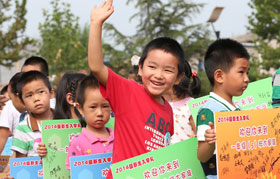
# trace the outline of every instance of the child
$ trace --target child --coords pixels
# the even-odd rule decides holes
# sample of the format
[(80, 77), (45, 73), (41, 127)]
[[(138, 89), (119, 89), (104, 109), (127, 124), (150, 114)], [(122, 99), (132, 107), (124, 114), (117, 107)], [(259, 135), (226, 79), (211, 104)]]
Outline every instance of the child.
[[(2, 111), (2, 113), (0, 117), (0, 149), (4, 149), (5, 142), (2, 141), (6, 141), (8, 137), (6, 136), (14, 135), (13, 133), (19, 122), (19, 120), (21, 113), (17, 111), (17, 110), (13, 105), (11, 101), (10, 102), (8, 101), (4, 107)], [(48, 66), (46, 60), (40, 57), (33, 56), (31, 57), (26, 59), (22, 67), (22, 72), (28, 72), (26, 71), (36, 70), (41, 72), (47, 76), (49, 75)], [(51, 98), (51, 107), (53, 107), (54, 109), (55, 100)], [(15, 85), (18, 82), (16, 81)], [(1, 102), (0, 100), (0, 104), (2, 104)]]
[(76, 90), (78, 86), (79, 81), (83, 79), (86, 75), (79, 73), (65, 73), (61, 79), (56, 90), (56, 106), (54, 112), (54, 119), (77, 119), (81, 117), (77, 109), (76, 104), (77, 106), (76, 99)]
[(46, 61), (46, 60), (41, 57), (36, 56), (32, 56), (28, 58), (27, 58), (24, 63), (21, 70), (22, 72), (35, 71), (39, 71), (45, 75), (45, 76), (49, 77), (49, 72), (48, 65)]
[[(80, 113), (77, 108), (78, 103), (75, 102), (76, 100), (77, 87), (80, 80), (81, 81), (84, 77), (85, 79), (86, 75), (79, 73), (65, 73), (61, 79), (57, 87), (56, 94), (56, 106), (54, 110), (54, 119), (81, 119), (82, 117)], [(40, 157), (44, 157), (47, 153), (47, 149), (44, 143), (41, 142), (38, 147), (37, 151)], [(82, 126), (85, 126), (85, 122), (81, 121)]]
[(199, 110), (197, 120), (197, 138), (199, 142), (198, 145), (198, 158), (202, 163), (205, 174), (208, 178), (217, 178), (216, 164), (215, 149), (216, 136), (214, 128), (214, 112), (240, 110), (232, 101), (232, 96), (240, 96), (247, 87), (249, 82), (248, 76), (249, 70), (249, 59), (250, 57), (246, 49), (239, 43), (230, 39), (219, 39), (210, 45), (205, 56), (205, 70), (209, 80), (213, 88), (208, 100)]
[(107, 153), (113, 151), (113, 143), (114, 137), (113, 130), (104, 126), (109, 121), (110, 117), (110, 113), (111, 109), (108, 101), (102, 97), (99, 88), (98, 81), (93, 76), (89, 76), (82, 80), (78, 89), (78, 93), (77, 100), (79, 104), (78, 108), (82, 111), (85, 120), (87, 124), (85, 128), (83, 128), (81, 134), (79, 134), (70, 142), (67, 155), (66, 166), (67, 169), (70, 169), (70, 157), (77, 156), (93, 154), (102, 153)]
[(13, 140), (13, 143), (11, 149), (16, 152), (16, 157), (21, 157), (38, 156), (37, 149), (38, 144), (41, 142), (41, 120), (49, 120), (53, 119), (53, 114), (50, 107), (50, 99), (53, 92), (51, 89), (51, 86), (48, 79), (45, 75), (40, 72), (36, 71), (30, 71), (23, 74), (20, 79), (17, 85), (17, 89), (21, 100), (25, 107), (28, 112), (28, 115), (26, 115), (24, 121), (20, 122), (16, 129)]
[(22, 113), (26, 111), (25, 107), (22, 103), (18, 95), (17, 86), (17, 84), (21, 77), (24, 73), (23, 72), (19, 72), (17, 73), (11, 78), (9, 82), (8, 89), (9, 98), (11, 99), (12, 103), (14, 106), (19, 112), (20, 113)]
[[(16, 120), (19, 120), (20, 115), (18, 114), (25, 112), (25, 107), (21, 102), (19, 96), (18, 98), (18, 93), (16, 87), (17, 84), (20, 78), (23, 73), (21, 72), (17, 73), (10, 79), (8, 86), (8, 93), (10, 101), (7, 102), (5, 108), (6, 106), (6, 109), (2, 115), (4, 116), (6, 115), (5, 113), (9, 112), (9, 114), (17, 114), (14, 116), (10, 116), (18, 119)], [(14, 120), (7, 120), (7, 118), (3, 118), (1, 119), (6, 120), (1, 123), (2, 124), (0, 132), (1, 137), (0, 140), (0, 152), (1, 154), (3, 150), (7, 140), (14, 132), (17, 124), (18, 124), (18, 121)], [(10, 111), (7, 111), (7, 109), (10, 109)]]
[[(173, 115), (171, 107), (162, 95), (180, 81), (184, 74), (184, 54), (183, 50), (177, 41), (169, 38), (160, 38), (153, 40), (147, 44), (141, 57), (139, 63), (139, 74), (142, 78), (143, 86), (134, 81), (123, 78), (115, 73), (104, 65), (102, 51), (101, 42), (102, 24), (113, 12), (112, 0), (108, 0), (103, 2), (100, 7), (94, 7), (91, 13), (91, 19), (89, 43), (89, 54), (88, 59), (90, 68), (100, 83), (100, 90), (102, 95), (109, 101), (115, 116), (115, 138), (113, 154), (113, 163), (114, 163), (152, 151), (168, 145), (168, 141), (170, 141), (170, 136), (173, 135)], [(111, 171), (106, 178), (112, 178)], [(157, 139), (157, 143), (151, 142)]]
[[(190, 109), (187, 102), (193, 99), (191, 96), (195, 96), (199, 94), (200, 92), (200, 79), (197, 77), (195, 71), (193, 74), (189, 64), (186, 60), (185, 62), (186, 66), (186, 69), (184, 77), (183, 77), (178, 85), (174, 85), (169, 94), (166, 94), (165, 97), (169, 102), (173, 110), (174, 126), (174, 134), (171, 138), (171, 144), (176, 144), (174, 143), (180, 142), (196, 135), (196, 129), (194, 121), (192, 117)], [(190, 84), (191, 79), (192, 83)]]

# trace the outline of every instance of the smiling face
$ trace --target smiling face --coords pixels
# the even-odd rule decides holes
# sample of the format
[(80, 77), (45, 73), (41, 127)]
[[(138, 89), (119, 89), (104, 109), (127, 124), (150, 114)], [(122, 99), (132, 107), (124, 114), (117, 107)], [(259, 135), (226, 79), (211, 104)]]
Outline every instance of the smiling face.
[(105, 124), (109, 121), (110, 117), (110, 112), (111, 110), (109, 102), (104, 98), (102, 96), (99, 90), (99, 88), (95, 88), (89, 87), (85, 89), (85, 101), (81, 109), (87, 123), (87, 129), (100, 129), (104, 128)]
[(22, 99), (27, 111), (37, 115), (42, 115), (49, 111), (50, 109), (50, 101), (51, 93), (48, 88), (43, 81), (44, 80), (37, 79), (39, 80), (34, 80), (26, 84), (22, 87)]
[(245, 89), (247, 88), (249, 81), (248, 75), (249, 71), (249, 60), (244, 58), (236, 58), (233, 65), (230, 69), (229, 71), (224, 74), (224, 78), (223, 83), (224, 89), (227, 95), (231, 96), (238, 96), (242, 95)]
[(154, 49), (149, 52), (143, 64), (143, 66), (139, 66), (139, 74), (142, 78), (142, 80), (145, 90), (157, 101), (161, 103), (162, 101), (161, 96), (167, 91), (180, 81), (180, 80), (182, 76), (181, 74), (179, 78), (178, 75), (178, 66), (179, 60), (175, 56), (170, 53), (158, 49)]

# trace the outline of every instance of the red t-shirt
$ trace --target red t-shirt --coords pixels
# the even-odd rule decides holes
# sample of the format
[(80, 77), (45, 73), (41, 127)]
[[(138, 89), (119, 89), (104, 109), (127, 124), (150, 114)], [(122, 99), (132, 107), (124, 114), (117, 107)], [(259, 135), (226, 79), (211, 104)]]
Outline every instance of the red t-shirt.
[[(166, 146), (165, 143), (170, 143), (170, 136), (172, 136), (174, 131), (173, 126), (173, 113), (171, 107), (166, 100), (163, 105), (154, 100), (146, 91), (143, 86), (133, 81), (124, 78), (118, 75), (108, 68), (108, 80), (105, 88), (100, 84), (100, 91), (104, 98), (107, 98), (115, 115), (115, 122), (114, 137), (115, 137), (113, 149), (113, 157), (112, 162), (114, 163), (140, 155)], [(111, 173), (106, 178), (112, 178)]]

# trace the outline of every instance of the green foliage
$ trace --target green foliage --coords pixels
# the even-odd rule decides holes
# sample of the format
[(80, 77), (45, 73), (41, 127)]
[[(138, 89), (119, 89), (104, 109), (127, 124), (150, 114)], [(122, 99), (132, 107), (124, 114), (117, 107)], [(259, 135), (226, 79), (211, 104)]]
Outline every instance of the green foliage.
[(42, 44), (40, 50), (40, 55), (47, 59), (50, 69), (51, 74), (58, 74), (62, 72), (69, 71), (77, 71), (83, 69), (88, 68), (87, 59), (87, 51), (88, 35), (89, 29), (85, 26), (82, 30), (79, 26), (78, 21), (78, 17), (71, 13), (70, 8), (70, 4), (64, 2), (60, 3), (59, 0), (54, 0), (50, 2), (52, 6), (52, 11), (50, 12), (43, 10), (44, 22), (39, 24), (39, 28), (41, 35), (42, 40)]
[[(20, 52), (27, 47), (27, 45), (32, 43), (33, 41), (27, 37), (24, 36), (24, 33), (26, 25), (26, 21), (25, 17), (26, 13), (26, 0), (22, 0), (21, 4), (18, 0), (13, 1), (11, 0), (0, 0), (0, 28), (1, 26), (0, 33), (0, 65), (11, 67), (13, 63), (19, 60), (23, 57), (23, 53)], [(5, 31), (3, 27), (8, 27)], [(12, 15), (6, 15), (10, 13)], [(12, 9), (14, 9), (12, 13)]]
[(267, 70), (271, 67), (278, 68), (280, 63), (280, 51), (279, 44), (276, 48), (271, 47), (269, 43), (271, 40), (275, 40), (278, 44), (280, 41), (280, 0), (269, 1), (267, 0), (251, 0), (249, 6), (254, 10), (249, 18), (249, 22), (250, 26), (248, 28), (250, 31), (258, 35), (259, 37), (256, 44), (257, 49), (260, 54), (262, 54), (262, 57), (264, 60), (262, 64), (263, 68), (267, 69)]
[(197, 24), (192, 24), (191, 21), (193, 16), (199, 13), (202, 4), (197, 4), (189, 2), (185, 0), (168, 0), (164, 1), (158, 0), (127, 0), (128, 4), (132, 2), (135, 3), (135, 7), (138, 11), (131, 17), (131, 21), (135, 19), (139, 22), (137, 26), (135, 35), (129, 36), (124, 35), (111, 24), (105, 24), (105, 33), (110, 42), (114, 39), (114, 45), (112, 43), (104, 45), (105, 57), (110, 63), (112, 68), (118, 73), (125, 75), (128, 74), (122, 72), (129, 72), (132, 68), (129, 59), (135, 54), (140, 56), (143, 49), (146, 44), (153, 39), (162, 36), (174, 38), (180, 42), (186, 54), (186, 57), (189, 58), (195, 54), (203, 55), (209, 41), (209, 33), (204, 26)]
[(205, 71), (200, 71), (199, 73), (198, 71), (198, 76), (201, 81), (201, 89), (200, 96), (201, 96), (210, 95), (208, 94), (212, 91), (212, 87), (209, 81)]

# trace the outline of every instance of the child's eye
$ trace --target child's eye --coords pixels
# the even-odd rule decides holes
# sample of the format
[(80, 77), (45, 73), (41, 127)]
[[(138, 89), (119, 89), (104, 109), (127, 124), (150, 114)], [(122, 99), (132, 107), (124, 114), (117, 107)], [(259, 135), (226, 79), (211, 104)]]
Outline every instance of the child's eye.
[(28, 95), (26, 95), (25, 98), (29, 98), (33, 95), (30, 94)]
[(95, 106), (90, 106), (91, 109), (95, 109), (97, 107)]
[(164, 70), (169, 73), (173, 73), (173, 71), (171, 70)]
[(155, 69), (155, 66), (149, 65), (151, 66), (147, 66), (150, 67), (148, 68)]
[(111, 106), (107, 105), (102, 106), (105, 108), (111, 108), (109, 107)]
[(40, 90), (39, 93), (44, 93), (44, 91), (42, 90)]

